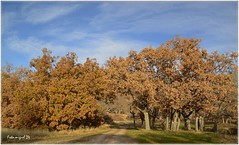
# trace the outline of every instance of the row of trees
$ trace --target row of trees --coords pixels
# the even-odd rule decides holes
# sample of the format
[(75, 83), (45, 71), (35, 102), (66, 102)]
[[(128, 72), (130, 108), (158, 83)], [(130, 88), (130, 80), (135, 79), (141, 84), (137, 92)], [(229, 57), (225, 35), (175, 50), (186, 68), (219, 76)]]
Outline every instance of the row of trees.
[(11, 66), (7, 66), (2, 72), (2, 124), (4, 127), (17, 128), (27, 128), (46, 127), (52, 130), (61, 130), (65, 129), (76, 128), (81, 125), (86, 126), (98, 126), (103, 122), (102, 113), (96, 103), (97, 99), (101, 99), (101, 94), (106, 89), (101, 89), (104, 85), (103, 75), (103, 70), (98, 65), (94, 59), (87, 59), (84, 64), (77, 63), (77, 57), (75, 53), (68, 53), (66, 56), (59, 58), (51, 56), (51, 52), (46, 49), (43, 49), (43, 56), (31, 60), (30, 65), (32, 69), (22, 68), (15, 68), (13, 71)]
[(217, 129), (217, 122), (224, 116), (237, 117), (237, 81), (234, 80), (237, 78), (237, 54), (232, 52), (225, 54), (218, 54), (216, 51), (210, 54), (199, 46), (201, 40), (192, 38), (190, 39), (178, 37), (169, 41), (157, 48), (145, 48), (140, 52), (130, 51), (128, 57), (113, 57), (108, 60), (104, 66), (99, 67), (95, 59), (87, 59), (84, 64), (77, 63), (77, 57), (75, 53), (69, 53), (63, 57), (53, 57), (48, 49), (43, 49), (43, 56), (33, 59), (30, 63), (31, 69), (24, 68), (20, 68), (13, 70), (9, 66), (2, 70), (2, 118), (3, 126), (8, 127), (34, 127), (45, 126), (51, 129), (55, 129), (59, 130), (63, 129), (76, 128), (81, 125), (88, 126), (97, 126), (101, 124), (103, 120), (103, 115), (102, 110), (98, 102), (103, 101), (107, 103), (112, 103), (117, 99), (119, 100), (128, 98), (131, 104), (128, 111), (135, 117), (136, 111), (140, 111), (145, 121), (145, 126), (148, 130), (154, 126), (155, 119), (159, 113), (165, 121), (165, 129), (178, 130), (181, 116), (185, 125), (185, 129), (191, 129), (190, 122), (193, 113), (196, 117), (196, 129), (202, 130), (203, 126), (203, 118), (210, 116), (215, 123), (215, 129)]
[[(176, 130), (179, 128), (180, 120), (181, 115), (185, 124), (185, 129), (191, 130), (190, 122), (192, 115), (195, 114), (197, 127), (202, 130), (203, 126), (203, 117), (209, 116), (213, 118), (215, 125), (214, 127), (217, 131), (217, 122), (224, 116), (232, 116), (237, 117), (237, 82), (233, 81), (233, 75), (237, 77), (237, 67), (235, 64), (237, 61), (237, 53), (218, 54), (216, 51), (210, 54), (204, 49), (201, 49), (199, 45), (201, 40), (195, 39), (176, 38), (162, 45), (158, 49), (146, 48), (140, 52), (130, 51), (128, 57), (124, 58), (121, 57), (118, 59), (114, 57), (109, 60), (106, 65), (111, 83), (115, 87), (111, 89), (118, 93), (132, 96), (133, 100), (132, 105), (132, 109), (138, 110), (144, 114), (145, 124), (146, 129), (150, 129), (150, 126), (154, 126), (155, 112), (160, 112), (166, 121), (166, 129)], [(136, 111), (132, 110), (133, 114)]]

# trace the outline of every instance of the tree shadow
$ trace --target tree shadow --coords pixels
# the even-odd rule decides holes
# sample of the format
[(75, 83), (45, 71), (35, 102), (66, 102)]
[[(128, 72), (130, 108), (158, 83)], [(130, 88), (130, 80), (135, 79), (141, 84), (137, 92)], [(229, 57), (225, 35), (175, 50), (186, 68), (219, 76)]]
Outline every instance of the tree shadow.
[(118, 123), (115, 122), (111, 123), (109, 127), (112, 128), (119, 129), (134, 130), (139, 130), (140, 127), (136, 126), (136, 128), (133, 123), (126, 122), (122, 122)]
[(169, 135), (156, 135), (152, 133), (144, 133), (146, 134), (142, 134), (137, 137), (141, 144), (142, 143), (158, 143), (181, 144), (198, 144), (207, 143), (211, 143), (213, 142), (210, 136), (206, 137), (196, 136), (191, 136), (187, 134), (177, 134), (177, 133)]

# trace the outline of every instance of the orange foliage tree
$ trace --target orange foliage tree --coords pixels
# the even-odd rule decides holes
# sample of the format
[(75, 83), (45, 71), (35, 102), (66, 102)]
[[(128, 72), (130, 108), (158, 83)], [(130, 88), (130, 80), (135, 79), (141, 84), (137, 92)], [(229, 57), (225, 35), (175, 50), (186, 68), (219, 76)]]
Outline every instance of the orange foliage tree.
[[(45, 127), (51, 130), (55, 130), (74, 129), (80, 126), (99, 126), (102, 122), (102, 115), (97, 108), (96, 99), (99, 98), (102, 93), (102, 89), (99, 83), (104, 83), (98, 80), (104, 75), (100, 73), (98, 65), (95, 61), (87, 60), (84, 65), (77, 63), (77, 57), (75, 53), (68, 53), (65, 57), (61, 57), (58, 62), (56, 57), (51, 56), (51, 52), (46, 49), (42, 49), (43, 56), (34, 59), (29, 63), (33, 70), (21, 69), (11, 72), (9, 65), (2, 73), (2, 78), (4, 86), (3, 89), (3, 100), (2, 104), (4, 108), (2, 117), (4, 122), (3, 126), (15, 128), (34, 128)], [(97, 86), (94, 86), (90, 83), (93, 83)], [(90, 78), (93, 82), (91, 82)]]
[(7, 65), (2, 71), (2, 121), (4, 127), (21, 128), (25, 128), (46, 127), (52, 130), (74, 129), (80, 126), (97, 126), (101, 124), (103, 120), (102, 112), (97, 102), (104, 101), (110, 104), (116, 100), (125, 99), (130, 96), (127, 102), (131, 101), (128, 111), (135, 115), (135, 109), (142, 113), (142, 122), (145, 122), (145, 127), (148, 131), (152, 126), (153, 128), (158, 111), (166, 121), (165, 125), (165, 129), (178, 130), (182, 118), (184, 120), (184, 129), (191, 130), (190, 121), (194, 114), (195, 120), (196, 130), (203, 130), (203, 118), (211, 116), (215, 122), (214, 129), (217, 130), (217, 124), (222, 117), (235, 117), (237, 113), (237, 84), (235, 72), (238, 72), (236, 64), (237, 60), (237, 54), (232, 52), (227, 54), (209, 53), (199, 45), (201, 39), (175, 37), (155, 49), (151, 47), (146, 48), (139, 52), (134, 51), (130, 51), (127, 57), (113, 57), (109, 59), (103, 67), (100, 67), (96, 60), (87, 58), (86, 62), (82, 64), (77, 63), (77, 55), (74, 53), (69, 53), (65, 56), (61, 57), (55, 57), (46, 49), (42, 50), (43, 54), (42, 56), (31, 60), (30, 65), (31, 69), (21, 68), (14, 69)]

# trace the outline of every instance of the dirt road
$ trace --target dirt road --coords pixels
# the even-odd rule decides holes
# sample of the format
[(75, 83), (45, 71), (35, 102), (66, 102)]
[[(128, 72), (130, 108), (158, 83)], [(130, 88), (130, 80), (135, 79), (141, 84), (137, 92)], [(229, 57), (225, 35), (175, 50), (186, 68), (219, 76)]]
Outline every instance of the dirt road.
[(111, 129), (110, 131), (103, 134), (98, 135), (88, 138), (83, 139), (81, 142), (81, 143), (90, 144), (127, 144), (138, 143), (132, 139), (125, 136), (126, 130), (127, 129)]

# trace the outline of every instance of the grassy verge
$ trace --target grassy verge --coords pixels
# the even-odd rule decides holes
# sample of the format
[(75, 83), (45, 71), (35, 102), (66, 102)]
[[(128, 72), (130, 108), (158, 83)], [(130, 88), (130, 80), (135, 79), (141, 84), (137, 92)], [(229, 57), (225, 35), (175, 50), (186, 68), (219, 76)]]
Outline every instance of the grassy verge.
[[(18, 143), (22, 144), (27, 143), (36, 144), (63, 143), (70, 143), (74, 141), (80, 140), (82, 138), (99, 134), (106, 132), (110, 130), (109, 126), (108, 126), (105, 125), (98, 128), (84, 129), (75, 130), (71, 131), (58, 131), (50, 132), (46, 130), (22, 130), (2, 128), (2, 134), (1, 143), (8, 144), (8, 143), (12, 143), (16, 144)], [(29, 135), (30, 137), (30, 139), (28, 139), (24, 138), (19, 140), (19, 138), (13, 139), (9, 139), (10, 136), (17, 137), (22, 137), (25, 135)]]
[(234, 143), (234, 144), (238, 142), (237, 140), (237, 136), (232, 135), (228, 135), (210, 132), (205, 132), (185, 131), (175, 131), (177, 132), (169, 131), (161, 131), (153, 130), (149, 131), (141, 129), (139, 130), (128, 130), (126, 134), (127, 136), (136, 140), (141, 143), (200, 143)]

